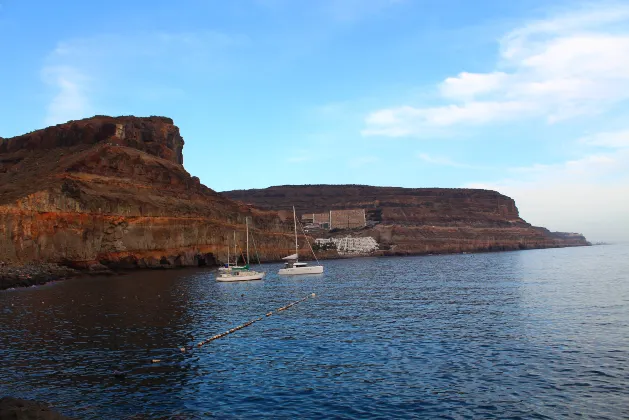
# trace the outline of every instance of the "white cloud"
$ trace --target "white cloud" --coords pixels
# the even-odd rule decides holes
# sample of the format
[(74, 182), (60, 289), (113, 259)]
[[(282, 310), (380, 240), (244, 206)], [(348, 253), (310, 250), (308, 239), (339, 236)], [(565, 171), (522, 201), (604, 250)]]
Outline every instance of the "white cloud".
[(608, 132), (603, 132), (581, 138), (580, 142), (584, 144), (612, 148), (629, 148), (629, 130), (620, 130), (622, 131)]
[(505, 178), (488, 182), (474, 182), (464, 186), (470, 188), (493, 189), (514, 198), (523, 218), (534, 225), (544, 226), (552, 230), (582, 232), (590, 240), (629, 240), (629, 175), (626, 170), (629, 166), (629, 149), (620, 149), (611, 152), (589, 155), (582, 158), (555, 164), (540, 164), (509, 169)]
[(86, 117), (92, 112), (88, 98), (89, 84), (89, 79), (75, 68), (67, 66), (53, 66), (42, 69), (42, 79), (56, 92), (48, 106), (45, 122), (48, 126), (66, 122), (73, 119), (78, 119)]
[(452, 77), (446, 78), (444, 82), (440, 85), (440, 91), (443, 97), (454, 99), (470, 99), (478, 95), (493, 92), (503, 87), (508, 80), (509, 76), (503, 72), (496, 72), (484, 74), (462, 72), (456, 77)]
[(366, 136), (375, 135), (395, 137), (425, 134), (432, 127), (448, 127), (456, 125), (476, 125), (532, 118), (541, 118), (552, 123), (580, 116), (602, 113), (629, 98), (629, 6), (597, 6), (598, 10), (589, 9), (528, 24), (509, 33), (502, 38), (496, 69), (486, 73), (474, 73), (464, 72), (446, 79), (438, 85), (439, 99), (450, 103), (443, 105), (394, 107), (373, 112), (365, 118), (366, 127), (361, 133)]
[(142, 98), (149, 102), (157, 102), (176, 97), (182, 97), (184, 93), (171, 76), (175, 70), (179, 75), (198, 71), (209, 77), (213, 71), (222, 70), (221, 51), (247, 44), (249, 38), (239, 35), (230, 35), (214, 32), (181, 32), (177, 33), (155, 32), (144, 32), (127, 35), (104, 34), (91, 37), (60, 41), (46, 58), (41, 72), (43, 81), (51, 88), (51, 97), (45, 120), (46, 124), (61, 123), (103, 112), (99, 107), (102, 98), (109, 95), (120, 97)]

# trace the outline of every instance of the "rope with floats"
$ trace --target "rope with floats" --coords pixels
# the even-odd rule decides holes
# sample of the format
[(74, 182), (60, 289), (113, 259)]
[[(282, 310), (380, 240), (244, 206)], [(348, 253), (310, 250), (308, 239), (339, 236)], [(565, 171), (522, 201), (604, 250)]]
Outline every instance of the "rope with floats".
[[(310, 298), (316, 297), (315, 292), (301, 299), (288, 304), (273, 311), (266, 313), (265, 316), (261, 316), (224, 332), (213, 336), (196, 344), (197, 349), (211, 342), (224, 337), (235, 332), (252, 325), (257, 322), (262, 320), (266, 317), (271, 317), (274, 313), (278, 313), (286, 310)], [(182, 353), (193, 349), (195, 346), (190, 346), (186, 347), (181, 347), (180, 350)], [(161, 360), (153, 360), (154, 364)]]
[[(282, 312), (300, 303), (305, 301), (309, 298), (316, 298), (316, 293), (311, 293), (310, 295), (281, 307), (264, 315), (244, 323), (238, 326), (219, 334), (213, 336), (194, 345), (179, 348), (180, 352), (184, 353), (195, 348), (200, 348), (212, 342), (250, 326), (253, 324), (280, 312)], [(112, 373), (115, 378), (124, 379), (128, 376), (126, 375), (134, 373), (131, 371), (126, 371), (114, 370)], [(151, 359), (151, 363), (155, 364), (160, 363), (165, 360), (159, 359)]]

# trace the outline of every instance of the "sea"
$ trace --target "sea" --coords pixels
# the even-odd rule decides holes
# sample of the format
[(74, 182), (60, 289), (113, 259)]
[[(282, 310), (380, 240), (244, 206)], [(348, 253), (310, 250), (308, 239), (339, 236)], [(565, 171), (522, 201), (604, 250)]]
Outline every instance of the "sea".
[[(264, 264), (260, 268), (268, 274), (262, 282), (216, 283), (216, 271), (205, 269), (131, 272), (122, 276), (77, 278), (36, 287), (0, 291), (0, 395), (48, 402), (57, 412), (80, 419), (322, 418), (533, 419), (629, 419), (629, 245), (598, 246), (494, 253), (351, 259), (324, 261), (324, 275), (278, 277), (279, 264)], [(208, 338), (253, 320), (258, 321), (212, 342)], [(300, 301), (282, 312), (276, 309)]]

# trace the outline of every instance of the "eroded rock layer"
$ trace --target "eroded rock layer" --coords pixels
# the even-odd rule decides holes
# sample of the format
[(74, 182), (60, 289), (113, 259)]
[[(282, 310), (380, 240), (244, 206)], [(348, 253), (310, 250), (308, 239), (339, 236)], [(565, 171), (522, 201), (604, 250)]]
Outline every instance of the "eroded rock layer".
[[(472, 189), (374, 187), (361, 185), (307, 185), (303, 186), (281, 186), (264, 189), (231, 191), (223, 192), (226, 196), (261, 209), (287, 211), (294, 205), (299, 215), (306, 213), (323, 213), (331, 210), (354, 209), (360, 208), (365, 210), (368, 227), (350, 232), (339, 232), (335, 235), (373, 236), (379, 243), (385, 254), (412, 254), (468, 252), (491, 250), (508, 250), (589, 245), (581, 234), (551, 232), (544, 228), (532, 226), (520, 217), (514, 200), (495, 191)], [(325, 238), (331, 234), (324, 233)]]
[(231, 200), (206, 187), (184, 170), (182, 154), (183, 142), (178, 129), (169, 118), (99, 117), (71, 122), (0, 141), (0, 261), (17, 264), (35, 261), (57, 262), (80, 268), (109, 266), (123, 268), (210, 265), (226, 260), (226, 243), (236, 230), (240, 246), (244, 247), (244, 225), (246, 215), (252, 218), (252, 236), (261, 259), (273, 260), (287, 254), (292, 244), (290, 232), (275, 212), (261, 211)]
[(22, 136), (0, 140), (0, 262), (12, 265), (52, 262), (99, 272), (106, 268), (159, 268), (212, 265), (226, 261), (226, 245), (236, 231), (240, 248), (245, 247), (244, 217), (252, 219), (252, 255), (258, 254), (265, 261), (276, 260), (293, 252), (292, 215), (288, 210), (295, 204), (299, 214), (308, 212), (319, 213), (340, 209), (365, 209), (369, 227), (349, 232), (355, 236), (374, 236), (385, 254), (413, 254), (573, 246), (588, 244), (582, 235), (555, 233), (530, 225), (520, 218), (514, 200), (493, 191), (458, 189), (409, 189), (344, 185), (284, 186), (259, 190), (233, 191), (219, 194), (203, 185), (183, 168), (183, 140), (172, 120), (162, 117), (112, 117), (99, 116), (39, 130)]

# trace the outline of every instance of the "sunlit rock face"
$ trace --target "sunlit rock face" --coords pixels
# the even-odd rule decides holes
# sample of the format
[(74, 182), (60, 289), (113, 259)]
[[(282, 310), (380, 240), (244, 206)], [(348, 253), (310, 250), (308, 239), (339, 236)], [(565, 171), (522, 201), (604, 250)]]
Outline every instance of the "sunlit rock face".
[(586, 239), (580, 234), (559, 233), (531, 225), (519, 217), (518, 209), (513, 199), (495, 191), (474, 189), (376, 187), (361, 185), (312, 185), (296, 186), (289, 185), (261, 189), (229, 191), (222, 193), (231, 198), (261, 209), (284, 212), (294, 205), (299, 215), (321, 215), (327, 212), (344, 209), (364, 209), (367, 228), (338, 232), (336, 236), (350, 233), (355, 236), (370, 236), (378, 241), (384, 254), (417, 254), (508, 250), (588, 245)]
[(275, 261), (293, 248), (289, 224), (285, 225), (275, 212), (261, 211), (233, 201), (201, 184), (198, 178), (187, 173), (183, 166), (183, 140), (172, 120), (164, 117), (96, 117), (50, 127), (21, 136), (0, 140), (0, 261), (17, 264), (35, 261), (56, 262), (84, 268), (100, 263), (113, 267), (130, 268), (210, 265), (226, 260), (226, 243), (236, 230), (237, 240), (243, 248), (245, 216), (251, 217), (252, 231), (260, 258)]

